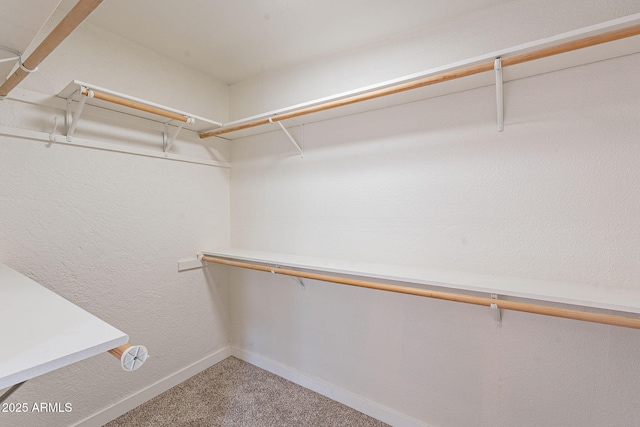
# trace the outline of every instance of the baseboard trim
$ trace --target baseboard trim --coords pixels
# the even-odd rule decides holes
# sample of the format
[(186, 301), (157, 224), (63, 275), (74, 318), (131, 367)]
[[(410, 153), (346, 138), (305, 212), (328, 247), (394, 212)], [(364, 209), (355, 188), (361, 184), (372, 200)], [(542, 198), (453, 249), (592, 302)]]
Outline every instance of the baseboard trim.
[(228, 346), (164, 378), (149, 386), (130, 395), (118, 402), (72, 425), (72, 427), (100, 427), (160, 394), (179, 384), (193, 376), (231, 356), (235, 357), (295, 383), (395, 427), (429, 427), (428, 425), (384, 406), (311, 376), (305, 374), (270, 359), (233, 346)]
[(235, 357), (272, 373), (329, 398), (395, 427), (429, 427), (428, 425), (410, 417), (350, 392), (346, 390), (300, 372), (272, 360), (237, 347), (231, 346), (231, 355)]
[(71, 427), (100, 427), (158, 395), (181, 383), (193, 376), (231, 356), (232, 354), (231, 347), (227, 346), (184, 368), (162, 379), (151, 385), (128, 396), (122, 400), (76, 423)]

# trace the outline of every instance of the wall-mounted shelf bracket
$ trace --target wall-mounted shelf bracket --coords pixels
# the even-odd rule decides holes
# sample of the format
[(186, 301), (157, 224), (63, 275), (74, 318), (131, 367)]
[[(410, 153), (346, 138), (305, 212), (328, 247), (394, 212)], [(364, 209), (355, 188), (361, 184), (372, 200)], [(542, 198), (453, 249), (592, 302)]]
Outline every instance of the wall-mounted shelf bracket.
[(301, 288), (301, 290), (305, 291), (305, 285), (302, 278), (298, 277), (291, 277)]
[(497, 116), (497, 120), (498, 132), (502, 132), (504, 129), (504, 108), (503, 85), (503, 80), (502, 61), (500, 57), (497, 57), (494, 62), (494, 67), (496, 79), (496, 94)]
[(177, 136), (183, 128), (185, 124), (191, 124), (195, 123), (195, 119), (191, 117), (187, 117), (187, 121), (181, 121), (172, 137), (169, 133), (169, 125), (174, 119), (168, 121), (164, 123), (163, 142), (163, 152), (167, 154), (170, 150)]
[[(76, 128), (85, 105), (88, 98), (93, 98), (94, 92), (84, 87), (82, 87), (67, 97), (67, 106), (65, 118), (66, 138), (69, 143)], [(72, 109), (71, 105), (75, 94), (80, 93), (81, 97), (74, 113), (70, 110)]]
[[(289, 139), (297, 149), (299, 152), (302, 159), (304, 157), (303, 148), (303, 144), (304, 140), (302, 140), (302, 144), (298, 144), (298, 143), (280, 121), (274, 121), (270, 116), (269, 121), (271, 123), (277, 123), (285, 134), (286, 134)], [(303, 126), (302, 124), (301, 127)]]
[[(499, 324), (501, 323), (501, 311), (497, 304), (493, 302), (490, 306), (492, 312), (494, 317), (495, 322)], [(491, 294), (491, 299), (495, 300), (499, 299), (497, 294)]]
[(54, 126), (52, 131), (49, 135), (49, 140), (51, 143), (55, 143), (56, 141), (56, 132), (58, 124), (58, 117), (56, 116), (54, 116)]
[[(291, 276), (287, 276), (289, 277), (299, 285), (304, 292), (305, 289), (305, 285), (302, 278), (301, 277)], [(271, 272), (273, 274), (278, 274), (275, 270), (283, 268), (280, 265), (276, 264), (275, 263), (274, 268)]]

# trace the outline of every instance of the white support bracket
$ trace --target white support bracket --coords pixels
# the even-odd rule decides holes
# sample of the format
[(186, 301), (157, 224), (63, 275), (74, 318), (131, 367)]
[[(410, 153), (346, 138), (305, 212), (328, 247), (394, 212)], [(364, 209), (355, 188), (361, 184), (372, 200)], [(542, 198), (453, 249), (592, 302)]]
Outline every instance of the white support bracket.
[(299, 151), (301, 158), (304, 158), (303, 148), (303, 144), (304, 140), (303, 138), (302, 144), (298, 144), (296, 141), (289, 132), (280, 121), (276, 121), (274, 122), (270, 116), (269, 118), (269, 122), (272, 123), (277, 123), (285, 134), (286, 134), (289, 139), (297, 149)]
[(503, 85), (503, 71), (502, 67), (501, 58), (499, 57), (495, 59), (494, 68), (496, 76), (496, 94), (497, 116), (497, 120), (498, 132), (502, 132), (504, 129), (504, 108)]
[[(294, 281), (300, 286), (303, 291), (306, 289), (302, 278), (301, 277), (291, 276), (287, 276), (290, 278)], [(281, 266), (276, 264), (275, 266), (274, 264), (274, 268), (277, 269), (281, 268)], [(273, 274), (278, 274), (273, 270), (271, 270), (272, 275)]]
[(56, 141), (56, 132), (58, 124), (58, 117), (56, 116), (54, 116), (54, 126), (52, 131), (49, 135), (49, 139), (51, 143), (55, 143)]
[(164, 124), (163, 141), (163, 151), (166, 155), (170, 150), (177, 136), (183, 128), (185, 124), (191, 124), (195, 123), (195, 119), (189, 116), (186, 122), (180, 122), (173, 136), (169, 136), (169, 123), (173, 120), (170, 120)]
[[(12, 57), (4, 58), (0, 58), (0, 63), (13, 61), (16, 60), (20, 69), (21, 69), (27, 73), (33, 73), (39, 71), (37, 66), (33, 69), (29, 69), (25, 67), (22, 58), (22, 54), (18, 51), (14, 49), (4, 46), (0, 45), (0, 50), (8, 52), (12, 54)], [(3, 96), (0, 96), (0, 100), (6, 99), (7, 95)]]
[[(89, 90), (85, 87), (81, 87), (67, 98), (67, 107), (65, 119), (66, 134), (66, 138), (69, 143), (77, 126), (86, 102), (88, 98), (93, 98), (94, 94), (93, 91)], [(76, 108), (76, 110), (72, 115), (71, 109), (72, 97), (77, 93), (81, 93), (81, 98)]]
[(292, 279), (300, 286), (303, 291), (305, 290), (305, 285), (302, 278), (298, 277), (291, 276)]
[[(490, 306), (492, 312), (494, 317), (495, 322), (499, 324), (501, 323), (501, 313), (500, 309), (496, 303), (492, 303)], [(497, 300), (499, 295), (495, 294), (491, 294), (491, 299)]]

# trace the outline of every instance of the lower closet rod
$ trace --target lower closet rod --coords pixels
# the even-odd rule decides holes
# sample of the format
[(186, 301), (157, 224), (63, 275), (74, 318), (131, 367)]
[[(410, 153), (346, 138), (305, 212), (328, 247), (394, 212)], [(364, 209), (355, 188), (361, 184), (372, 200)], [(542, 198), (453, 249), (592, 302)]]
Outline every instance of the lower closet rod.
[(393, 285), (312, 273), (229, 260), (221, 258), (204, 255), (200, 258), (203, 261), (243, 268), (328, 282), (347, 285), (438, 299), (485, 306), (490, 307), (494, 303), (498, 308), (590, 322), (631, 328), (640, 329), (640, 319), (590, 312), (579, 311), (520, 302), (500, 300), (490, 298), (428, 290), (404, 286)]

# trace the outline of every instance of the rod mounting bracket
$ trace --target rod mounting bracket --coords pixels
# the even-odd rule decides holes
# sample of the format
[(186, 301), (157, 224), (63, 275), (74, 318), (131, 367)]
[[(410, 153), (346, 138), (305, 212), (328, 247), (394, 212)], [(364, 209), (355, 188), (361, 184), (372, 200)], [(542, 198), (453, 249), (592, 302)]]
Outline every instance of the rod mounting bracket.
[[(304, 158), (303, 145), (304, 140), (303, 138), (302, 144), (299, 144), (293, 137), (280, 121), (274, 121), (272, 117), (269, 117), (269, 123), (277, 123), (280, 127), (282, 131), (286, 134), (289, 139), (297, 149), (299, 151), (301, 159), (302, 158)], [(303, 125), (300, 125), (303, 130), (304, 130)]]
[[(497, 304), (498, 303), (492, 303), (490, 306), (492, 312), (496, 323), (500, 324), (502, 319), (501, 318), (501, 311)], [(491, 294), (491, 299), (498, 301), (498, 295), (496, 294)]]
[(498, 132), (502, 132), (504, 129), (504, 107), (503, 84), (503, 71), (501, 57), (497, 57), (494, 62), (494, 67), (496, 78), (496, 94), (497, 116), (497, 122)]
[[(79, 120), (88, 98), (93, 98), (94, 92), (86, 87), (82, 86), (74, 92), (66, 99), (67, 105), (65, 118), (66, 140), (71, 143), (71, 139), (79, 122)], [(75, 110), (75, 112), (72, 112), (72, 103), (74, 95), (79, 93), (81, 97)]]
[(165, 157), (168, 154), (177, 136), (183, 128), (185, 124), (191, 124), (195, 123), (195, 119), (192, 117), (188, 117), (186, 121), (181, 121), (177, 128), (175, 132), (172, 136), (169, 133), (169, 123), (173, 121), (173, 119), (168, 121), (164, 123), (163, 140), (163, 152), (165, 153)]

